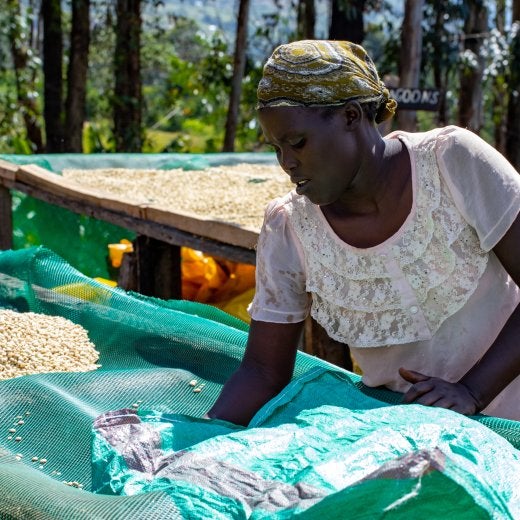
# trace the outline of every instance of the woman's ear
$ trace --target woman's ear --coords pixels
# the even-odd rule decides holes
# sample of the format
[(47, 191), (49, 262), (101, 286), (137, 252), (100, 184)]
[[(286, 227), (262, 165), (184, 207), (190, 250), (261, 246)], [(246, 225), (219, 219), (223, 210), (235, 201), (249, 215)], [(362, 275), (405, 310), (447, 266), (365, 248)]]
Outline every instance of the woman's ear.
[(358, 101), (348, 101), (343, 107), (343, 113), (348, 129), (353, 129), (357, 127), (362, 120), (364, 116), (363, 111)]

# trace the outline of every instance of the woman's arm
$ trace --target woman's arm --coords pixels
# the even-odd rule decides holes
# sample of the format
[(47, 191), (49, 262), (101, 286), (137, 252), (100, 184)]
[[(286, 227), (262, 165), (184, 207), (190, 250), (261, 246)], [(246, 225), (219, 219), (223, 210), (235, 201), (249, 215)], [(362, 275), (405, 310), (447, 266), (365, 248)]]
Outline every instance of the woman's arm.
[[(432, 377), (402, 368), (398, 371), (404, 379), (412, 383), (412, 387), (404, 394), (403, 401), (408, 403), (414, 402), (426, 405), (449, 408), (468, 415), (474, 414), (484, 408), (514, 379), (520, 374), (520, 306), (517, 306), (495, 341), (478, 363), (471, 368), (457, 383), (449, 383), (439, 378)], [(520, 215), (495, 247), (494, 252), (515, 283), (520, 287)]]
[(239, 367), (225, 384), (219, 397), (213, 406), (207, 414), (208, 418), (216, 418), (223, 419), (236, 424), (247, 425), (258, 410), (268, 401), (282, 390), (290, 381), (293, 373), (298, 343), (300, 339), (304, 322), (285, 324), (263, 322), (252, 320), (246, 350), (243, 359)]

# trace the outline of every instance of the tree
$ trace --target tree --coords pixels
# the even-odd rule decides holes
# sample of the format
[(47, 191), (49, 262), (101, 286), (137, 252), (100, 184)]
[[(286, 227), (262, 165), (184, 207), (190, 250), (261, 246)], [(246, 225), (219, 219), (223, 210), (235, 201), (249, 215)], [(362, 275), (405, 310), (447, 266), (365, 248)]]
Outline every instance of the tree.
[(506, 18), (506, 0), (495, 0), (495, 25), (499, 30), (504, 31)]
[(332, 0), (331, 11), (331, 19), (329, 29), (329, 39), (338, 40), (347, 40), (356, 43), (361, 44), (365, 38), (364, 19), (363, 15), (365, 8), (366, 0)]
[[(505, 153), (505, 115), (506, 111), (505, 106), (505, 102), (507, 98), (507, 83), (503, 81), (504, 77), (502, 74), (499, 78), (493, 78), (493, 112), (495, 146), (501, 153)], [(506, 0), (496, 0), (496, 6), (495, 27), (501, 37), (505, 32)]]
[[(421, 66), (422, 44), (422, 27), (421, 27), (424, 0), (405, 0), (404, 16), (401, 33), (400, 70), (399, 74), (400, 78), (400, 87), (415, 88), (419, 86), (419, 82)], [(415, 131), (417, 123), (415, 111), (407, 110), (398, 112), (398, 127), (406, 131)]]
[(459, 110), (458, 122), (460, 126), (468, 128), (478, 134), (481, 130), (483, 125), (482, 97), (483, 65), (482, 53), (480, 51), (481, 44), (488, 31), (488, 13), (484, 0), (466, 0), (466, 6), (467, 10), (464, 27), (464, 50), (462, 58), (460, 81)]
[(62, 16), (60, 0), (41, 0), (41, 9), (43, 24), (43, 61), (44, 83), (44, 114), (46, 137), (46, 152), (51, 153), (59, 153), (64, 151), (63, 91), (63, 76), (62, 72), (63, 52)]
[[(307, 38), (312, 36), (310, 17), (315, 6), (316, 31), (325, 25), (323, 5), (334, 7), (333, 26), (346, 28), (350, 31), (330, 34), (364, 43), (383, 75), (398, 75), (400, 61), (402, 82), (411, 57), (399, 57), (400, 50), (412, 52), (412, 44), (401, 44), (397, 33), (401, 25), (404, 2), (376, 0), (328, 0), (290, 0), (291, 10), (284, 9), (288, 1), (271, 1), (272, 9), (249, 21), (248, 48), (252, 51), (244, 54), (242, 80), (238, 81), (240, 68), (230, 47), (228, 26), (232, 2), (214, 18), (209, 7), (200, 18), (197, 6), (184, 1), (185, 15), (170, 15), (159, 0), (102, 0), (45, 0), (44, 5), (56, 8), (61, 1), (63, 32), (62, 60), (50, 58), (57, 48), (54, 44), (44, 60), (51, 70), (43, 75), (41, 24), (31, 12), (40, 13), (41, 0), (3, 0), (5, 9), (0, 9), (0, 145), (5, 153), (44, 152), (43, 86), (55, 85), (58, 95), (46, 95), (46, 115), (49, 137), (61, 135), (51, 125), (64, 124), (65, 151), (81, 151), (81, 127), (86, 152), (119, 151), (148, 151), (215, 152), (223, 150), (225, 129), (228, 149), (245, 151), (262, 149), (254, 108), (256, 88), (261, 72), (260, 64), (276, 45), (292, 37)], [(484, 73), (479, 82), (484, 102), (482, 136), (491, 140), (495, 134), (495, 147), (506, 149), (501, 137), (507, 125), (507, 156), (513, 157), (520, 139), (520, 129), (514, 128), (520, 119), (519, 51), (515, 32), (502, 22), (504, 0), (496, 0), (496, 9), (489, 9), (497, 29), (480, 31), (490, 44), (484, 45), (481, 37), (477, 56), (485, 61)], [(459, 81), (460, 46), (479, 31), (463, 26), (470, 19), (469, 0), (418, 0), (409, 4), (424, 4), (422, 41), (421, 86), (433, 86), (447, 95), (441, 97), (437, 125), (457, 123)], [(402, 31), (405, 42), (419, 22)], [(428, 118), (420, 114), (420, 130), (431, 124)], [(207, 22), (221, 28), (217, 31), (204, 31)], [(364, 15), (384, 8), (383, 16), (373, 17)], [(500, 59), (494, 60), (495, 42), (500, 46)], [(60, 34), (56, 31), (46, 38), (45, 46)], [(469, 65), (472, 53), (463, 54), (463, 62)], [(53, 143), (62, 145), (59, 138), (49, 140), (49, 151)], [(205, 5), (217, 8), (217, 1), (208, 1)], [(490, 63), (500, 67), (495, 77)], [(65, 98), (64, 108), (59, 113), (60, 99)], [(145, 142), (143, 128), (151, 128)], [(87, 106), (82, 103), (86, 88)], [(508, 10), (513, 0), (505, 0)], [(63, 74), (56, 71), (61, 64)]]
[(240, 102), (241, 88), (245, 70), (247, 39), (247, 30), (250, 0), (240, 0), (237, 24), (237, 28), (234, 58), (233, 76), (231, 83), (231, 89), (225, 131), (224, 142), (222, 152), (233, 152), (238, 118), (238, 110)]
[(62, 13), (60, 0), (42, 0), (41, 7), (44, 31), (43, 36), (44, 108), (44, 113), (46, 136), (46, 149), (48, 153), (73, 152), (82, 152), (82, 133), (85, 116), (86, 88), (88, 61), (89, 35), (89, 0), (71, 0), (72, 18), (68, 62), (66, 99), (64, 104), (63, 83), (63, 46)]
[(114, 70), (115, 82), (113, 104), (115, 149), (119, 152), (140, 152), (142, 148), (143, 138), (141, 121), (142, 115), (142, 92), (140, 62), (141, 9), (141, 0), (116, 0), (116, 40), (114, 56)]
[(316, 13), (314, 0), (298, 0), (297, 5), (297, 29), (296, 34), (298, 39), (314, 39), (315, 35)]
[(37, 102), (37, 89), (36, 85), (37, 63), (28, 38), (27, 23), (22, 15), (21, 8), (19, 0), (7, 0), (8, 28), (8, 40), (13, 63), (16, 89), (16, 97), (24, 123), (26, 136), (32, 152), (37, 153), (43, 153), (43, 139), (41, 126), (39, 122), (40, 112)]
[(520, 140), (520, 0), (513, 0), (512, 19), (514, 22), (513, 38), (511, 44), (509, 91), (510, 92), (507, 113), (506, 150), (506, 156), (516, 169), (520, 171), (520, 148), (519, 144)]
[(445, 126), (452, 121), (451, 113), (456, 107), (455, 96), (452, 95), (453, 90), (458, 89), (458, 72), (460, 49), (459, 45), (463, 24), (463, 11), (460, 2), (446, 2), (442, 0), (425, 0), (425, 8), (423, 22), (426, 28), (423, 32), (423, 47), (422, 72), (425, 77), (432, 77), (434, 87), (441, 92), (437, 115), (437, 120), (435, 124), (439, 126)]
[(72, 0), (72, 20), (68, 69), (67, 76), (67, 96), (65, 106), (66, 115), (65, 120), (65, 152), (83, 152), (82, 138), (86, 109), (86, 91), (88, 64), (88, 58), (90, 38), (90, 19), (89, 14), (90, 0)]

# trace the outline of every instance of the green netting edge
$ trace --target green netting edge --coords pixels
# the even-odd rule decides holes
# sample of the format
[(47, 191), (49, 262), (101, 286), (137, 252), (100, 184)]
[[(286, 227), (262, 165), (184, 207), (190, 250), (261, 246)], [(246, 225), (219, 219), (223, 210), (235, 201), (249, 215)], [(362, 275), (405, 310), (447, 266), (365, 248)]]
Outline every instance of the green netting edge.
[[(167, 518), (182, 518), (166, 495), (160, 493), (130, 497), (113, 497), (94, 495), (67, 486), (30, 466), (26, 462), (14, 461), (13, 452), (0, 449), (0, 487), (4, 492), (0, 505), (0, 519), (65, 519), (142, 519), (165, 518), (164, 511), (168, 511)], [(153, 309), (159, 314), (165, 312), (182, 312), (201, 321), (213, 322), (228, 332), (222, 337), (230, 337), (230, 331), (236, 330), (236, 340), (234, 345), (229, 345), (231, 359), (238, 363), (244, 346), (246, 329), (242, 323), (213, 307), (191, 302), (181, 311), (184, 301), (163, 302), (103, 286), (83, 275), (54, 253), (42, 247), (0, 253), (0, 273), (16, 274), (23, 287), (23, 297), (15, 291), (7, 291), (8, 295), (0, 302), (0, 307), (36, 312), (44, 310), (38, 299), (48, 287), (55, 287), (57, 280), (61, 283), (79, 282), (126, 301), (137, 309), (141, 306)], [(24, 385), (28, 387), (39, 381), (43, 382), (42, 389), (47, 389), (49, 385), (62, 385), (73, 389), (75, 384), (87, 380), (104, 379), (109, 383), (111, 377), (131, 376), (132, 367), (119, 371), (113, 366), (109, 369), (103, 368), (98, 372), (82, 374), (46, 374), (2, 382), (0, 386), (23, 394)], [(387, 390), (370, 388), (362, 384), (360, 376), (341, 369), (322, 360), (299, 352), (297, 358), (295, 377), (319, 367), (338, 371), (346, 375), (362, 393), (386, 403), (395, 404), (400, 403), (401, 395)], [(492, 417), (474, 416), (475, 420), (487, 426), (502, 436), (514, 446), (520, 449), (520, 423)], [(204, 395), (204, 400), (185, 402), (184, 410), (193, 410), (195, 414), (202, 408), (206, 409), (217, 395), (222, 382), (218, 382)], [(51, 272), (59, 273), (59, 280), (52, 279)], [(80, 457), (88, 457), (88, 453), (80, 453)], [(154, 518), (154, 510), (162, 512)], [(73, 438), (73, 430), (69, 435)]]
[(80, 154), (36, 154), (32, 155), (10, 154), (0, 154), (0, 159), (20, 166), (34, 164), (59, 174), (65, 168), (90, 169), (112, 167), (116, 168), (159, 169), (174, 169), (181, 168), (187, 170), (197, 170), (219, 165), (232, 165), (240, 163), (276, 164), (276, 155), (270, 152), (248, 153), (217, 153), (201, 154), (179, 153), (152, 153), (148, 154), (138, 153)]

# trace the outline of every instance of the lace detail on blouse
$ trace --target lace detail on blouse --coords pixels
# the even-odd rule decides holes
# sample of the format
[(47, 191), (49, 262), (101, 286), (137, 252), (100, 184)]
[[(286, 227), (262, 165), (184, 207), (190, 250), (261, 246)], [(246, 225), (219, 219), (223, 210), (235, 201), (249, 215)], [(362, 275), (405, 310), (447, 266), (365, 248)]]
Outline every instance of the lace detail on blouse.
[(415, 208), (400, 230), (393, 237), (374, 249), (358, 249), (341, 242), (329, 227), (324, 230), (319, 208), (303, 197), (297, 198), (288, 207), (293, 228), (302, 244), (305, 255), (307, 274), (306, 290), (312, 294), (311, 314), (327, 331), (332, 338), (358, 348), (408, 343), (431, 338), (447, 318), (459, 310), (469, 299), (486, 267), (488, 256), (481, 248), (476, 232), (465, 221), (454, 204), (446, 186), (440, 177), (434, 150), (432, 144), (420, 144), (415, 150), (416, 169)]

